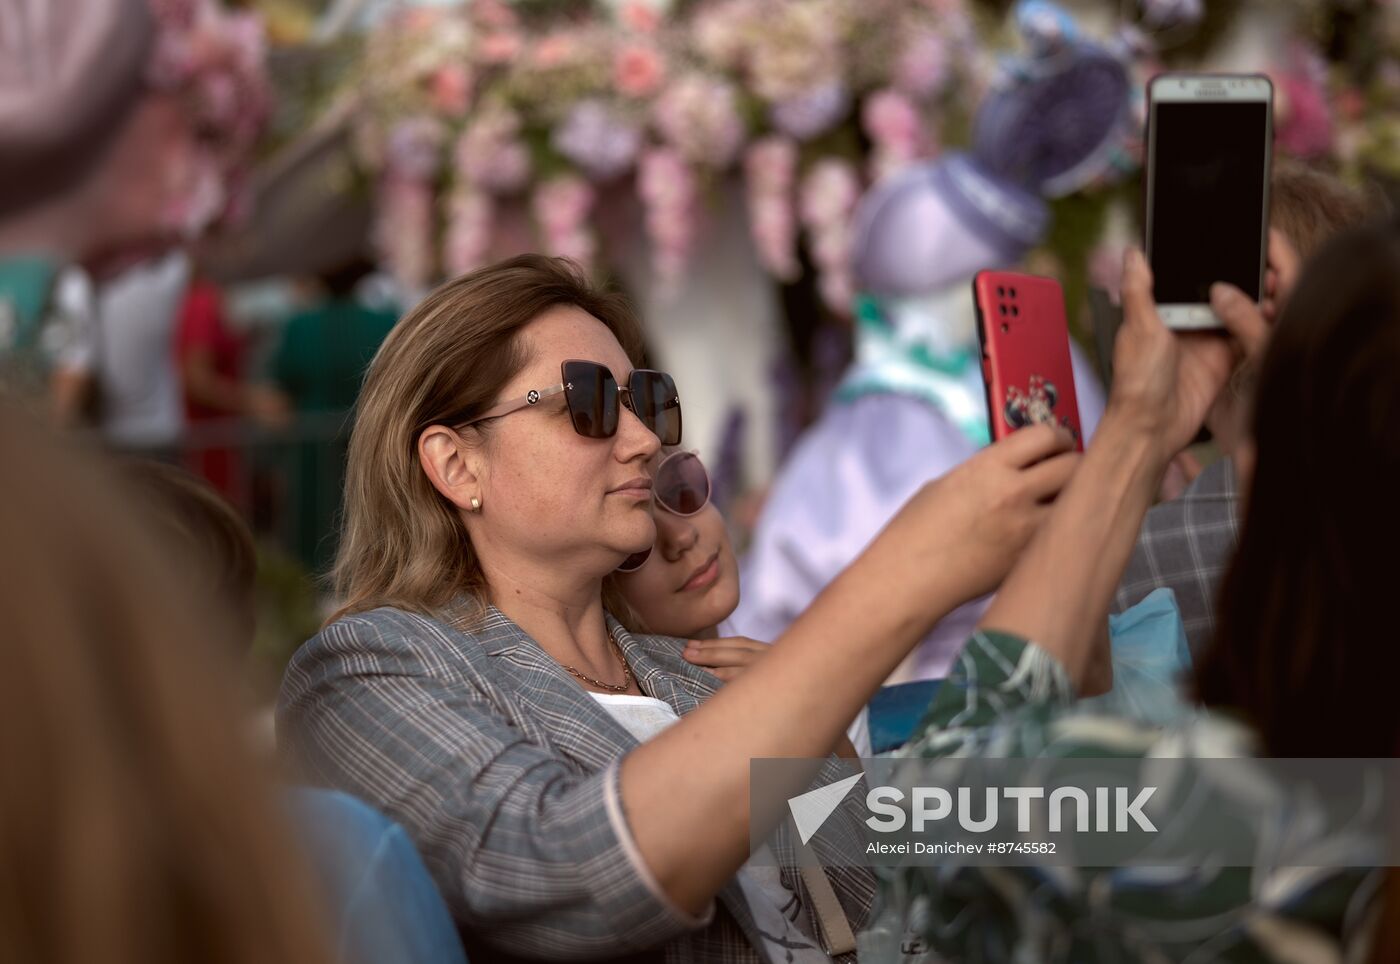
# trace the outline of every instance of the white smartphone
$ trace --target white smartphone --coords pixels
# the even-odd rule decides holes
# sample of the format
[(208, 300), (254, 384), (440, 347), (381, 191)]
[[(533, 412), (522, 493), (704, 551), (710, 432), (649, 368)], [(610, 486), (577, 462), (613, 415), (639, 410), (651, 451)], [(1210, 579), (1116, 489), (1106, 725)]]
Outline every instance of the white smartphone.
[(1222, 327), (1209, 306), (1209, 286), (1221, 281), (1235, 285), (1256, 301), (1260, 298), (1266, 269), (1269, 195), (1273, 132), (1273, 87), (1263, 75), (1217, 74), (1162, 74), (1150, 82), (1147, 146), (1146, 250), (1154, 275), (1154, 296), (1165, 325), (1179, 329), (1205, 329)]

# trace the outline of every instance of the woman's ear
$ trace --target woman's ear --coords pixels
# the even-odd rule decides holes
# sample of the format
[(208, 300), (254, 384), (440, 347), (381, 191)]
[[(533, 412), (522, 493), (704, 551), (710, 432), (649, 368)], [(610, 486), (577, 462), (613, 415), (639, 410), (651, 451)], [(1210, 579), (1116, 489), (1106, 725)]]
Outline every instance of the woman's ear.
[(442, 425), (433, 425), (423, 430), (418, 439), (418, 455), (423, 469), (434, 488), (450, 502), (465, 511), (473, 511), (481, 505), (482, 497), (481, 486), (484, 463), (477, 451), (471, 448), (456, 431)]

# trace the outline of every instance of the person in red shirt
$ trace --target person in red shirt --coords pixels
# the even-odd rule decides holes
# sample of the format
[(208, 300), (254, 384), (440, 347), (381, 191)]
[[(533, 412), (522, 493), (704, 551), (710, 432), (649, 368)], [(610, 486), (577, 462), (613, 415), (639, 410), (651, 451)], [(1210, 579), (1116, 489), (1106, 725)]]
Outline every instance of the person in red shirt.
[(240, 454), (225, 434), (225, 428), (233, 428), (235, 419), (245, 418), (264, 428), (283, 428), (290, 420), (291, 406), (285, 394), (273, 387), (244, 379), (245, 338), (227, 324), (222, 292), (211, 280), (197, 276), (185, 297), (177, 328), (176, 353), (183, 379), (187, 422), (193, 436), (188, 459), (190, 468), (204, 477), (237, 506), (248, 507), (248, 486)]

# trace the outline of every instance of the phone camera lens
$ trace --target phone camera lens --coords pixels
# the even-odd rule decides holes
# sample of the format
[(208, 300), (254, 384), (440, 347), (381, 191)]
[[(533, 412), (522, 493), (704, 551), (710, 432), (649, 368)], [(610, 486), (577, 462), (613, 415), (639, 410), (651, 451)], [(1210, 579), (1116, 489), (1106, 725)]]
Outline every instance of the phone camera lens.
[(1017, 307), (1013, 305), (1010, 310), (1011, 316), (1019, 316), (1019, 311)]
[(1016, 297), (1016, 291), (1014, 287), (1008, 289), (1009, 294), (1012, 298)]
[(1000, 326), (1001, 333), (1005, 333), (1009, 332), (1009, 325), (1003, 322)]
[(998, 286), (997, 293), (999, 297), (1004, 296), (1006, 292), (1004, 286)]
[(999, 305), (999, 310), (1000, 314), (1005, 315), (1007, 314), (1007, 306), (1004, 304)]

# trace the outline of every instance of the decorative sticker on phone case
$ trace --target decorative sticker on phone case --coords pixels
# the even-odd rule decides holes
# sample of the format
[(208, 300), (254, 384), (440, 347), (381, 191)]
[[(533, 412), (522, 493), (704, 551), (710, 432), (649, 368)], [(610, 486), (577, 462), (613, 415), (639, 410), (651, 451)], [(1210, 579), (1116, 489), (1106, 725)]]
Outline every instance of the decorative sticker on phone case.
[(1068, 416), (1061, 416), (1057, 419), (1054, 411), (1059, 400), (1059, 394), (1054, 384), (1041, 375), (1032, 375), (1029, 380), (1028, 389), (1024, 391), (1017, 386), (1009, 386), (1003, 411), (1006, 422), (1015, 430), (1034, 424), (1058, 424), (1070, 430), (1077, 440), (1078, 432), (1074, 429)]

